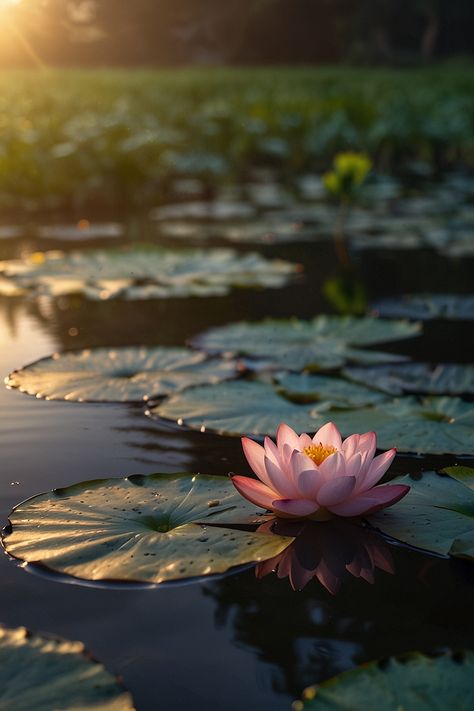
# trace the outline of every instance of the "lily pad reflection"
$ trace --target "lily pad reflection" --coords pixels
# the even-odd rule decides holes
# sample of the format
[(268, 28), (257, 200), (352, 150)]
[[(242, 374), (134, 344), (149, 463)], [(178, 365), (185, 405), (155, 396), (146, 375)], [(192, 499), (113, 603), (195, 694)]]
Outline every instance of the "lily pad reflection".
[(173, 393), (190, 386), (205, 383), (214, 384), (224, 379), (234, 377), (236, 373), (236, 362), (208, 360), (204, 354), (185, 348), (159, 347), (129, 347), (112, 349), (103, 348), (67, 352), (42, 359), (10, 374), (5, 381), (8, 386), (35, 396), (51, 400), (122, 402), (142, 401), (152, 396), (161, 396)]
[(106, 670), (104, 666), (91, 658), (81, 642), (55, 639), (31, 634), (23, 627), (11, 629), (0, 626), (0, 709), (14, 711), (51, 711), (56, 708), (65, 711), (77, 711), (82, 708), (91, 711), (134, 711), (134, 706), (130, 694), (124, 690), (115, 677)]
[(117, 581), (153, 584), (221, 573), (237, 566), (266, 559), (278, 554), (292, 539), (231, 528), (234, 524), (258, 523), (263, 513), (239, 495), (227, 478), (188, 474), (156, 474), (148, 476), (135, 475), (122, 479), (108, 479), (85, 482), (34, 497), (17, 506), (9, 517), (11, 531), (4, 536), (3, 545), (9, 554), (26, 563), (40, 564), (49, 570), (83, 580), (110, 582)]

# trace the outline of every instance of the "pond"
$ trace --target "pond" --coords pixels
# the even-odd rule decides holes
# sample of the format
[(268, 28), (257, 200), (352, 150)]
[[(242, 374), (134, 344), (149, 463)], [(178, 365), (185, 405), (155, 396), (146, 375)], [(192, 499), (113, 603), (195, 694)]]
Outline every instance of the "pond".
[[(0, 619), (7, 627), (25, 626), (37, 632), (82, 641), (103, 664), (123, 679), (139, 711), (154, 711), (158, 706), (175, 711), (188, 707), (226, 711), (269, 708), (286, 711), (304, 688), (364, 662), (414, 650), (427, 653), (474, 648), (472, 596), (474, 576), (470, 561), (428, 555), (399, 544), (390, 546), (390, 564), (376, 571), (374, 585), (347, 574), (334, 595), (314, 578), (299, 591), (293, 591), (288, 578), (247, 565), (230, 575), (146, 589), (142, 586), (86, 585), (15, 562), (6, 555), (0, 556)], [(202, 332), (238, 321), (258, 321), (267, 317), (312, 319), (320, 314), (335, 314), (335, 302), (322, 293), (322, 283), (339, 273), (332, 241), (318, 237), (310, 221), (288, 240), (278, 239), (278, 225), (288, 223), (290, 216), (272, 216), (275, 237), (255, 241), (232, 239), (232, 262), (256, 251), (266, 259), (303, 265), (282, 282), (238, 288), (233, 283), (220, 294), (129, 294), (111, 291), (91, 297), (83, 288), (31, 287), (22, 282), (18, 296), (0, 295), (0, 371), (5, 377), (15, 369), (63, 350), (136, 346), (183, 346)], [(218, 476), (250, 473), (238, 437), (194, 430), (167, 419), (145, 417), (142, 403), (81, 403), (36, 398), (11, 389), (0, 389), (0, 435), (2, 458), (0, 477), (0, 512), (3, 523), (17, 503), (41, 492), (87, 480), (160, 472), (194, 472)], [(370, 303), (406, 294), (467, 294), (473, 265), (472, 256), (451, 256), (427, 243), (406, 245), (404, 250), (375, 241), (371, 248), (359, 248), (351, 241), (352, 262)], [(184, 213), (184, 218), (166, 217), (166, 223), (186, 235), (178, 239), (144, 214), (133, 215), (116, 230), (75, 240), (76, 229), (52, 231), (22, 226), (0, 241), (1, 259), (8, 260), (59, 249), (66, 255), (77, 249), (111, 250), (140, 243), (177, 249), (204, 249), (202, 260), (212, 262), (211, 248), (230, 248), (217, 229), (206, 229), (212, 222)], [(380, 350), (431, 363), (470, 363), (468, 320), (438, 318), (424, 322), (423, 335), (376, 346)], [(398, 454), (390, 474), (414, 474), (472, 460), (450, 454), (426, 455)], [(250, 217), (236, 219), (240, 232)], [(104, 279), (123, 278), (116, 273)]]

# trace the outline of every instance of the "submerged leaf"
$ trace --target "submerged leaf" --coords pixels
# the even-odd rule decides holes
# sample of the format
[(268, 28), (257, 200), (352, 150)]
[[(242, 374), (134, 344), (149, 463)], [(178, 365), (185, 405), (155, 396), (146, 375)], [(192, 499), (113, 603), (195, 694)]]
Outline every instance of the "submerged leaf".
[(193, 385), (205, 383), (216, 383), (236, 375), (236, 365), (234, 361), (210, 360), (202, 353), (185, 348), (163, 347), (126, 347), (112, 349), (102, 348), (67, 352), (39, 360), (9, 375), (6, 379), (6, 384), (23, 392), (50, 400), (121, 402), (141, 401), (150, 397), (167, 395)]
[(474, 653), (468, 651), (459, 653), (445, 653), (439, 656), (429, 657), (416, 652), (386, 660), (374, 661), (338, 675), (316, 686), (307, 688), (303, 694), (303, 700), (292, 705), (296, 711), (366, 711), (372, 709), (379, 711), (444, 711), (449, 708), (459, 711), (470, 711), (474, 706), (474, 685), (472, 681), (474, 672)]
[(417, 335), (420, 331), (420, 326), (406, 321), (392, 321), (369, 317), (357, 318), (349, 316), (342, 317), (322, 315), (315, 318), (311, 321), (272, 319), (254, 323), (240, 322), (217, 328), (200, 334), (192, 339), (192, 344), (211, 353), (230, 352), (258, 358), (265, 358), (279, 366), (295, 371), (310, 367), (335, 369), (343, 365), (348, 361), (369, 363), (397, 361), (404, 358), (396, 355), (367, 350), (362, 350), (358, 347), (399, 340)]
[(32, 635), (23, 627), (11, 629), (0, 626), (0, 710), (5, 711), (49, 711), (56, 709), (75, 711), (86, 709), (90, 711), (134, 711), (133, 701), (129, 693), (124, 690), (115, 677), (106, 670), (104, 666), (91, 658), (81, 642), (76, 642)]
[(17, 506), (10, 515), (11, 532), (4, 536), (3, 545), (9, 554), (23, 561), (42, 565), (53, 571), (91, 581), (123, 581), (155, 584), (169, 581), (222, 573), (233, 567), (269, 558), (283, 550), (293, 539), (267, 535), (229, 528), (232, 524), (258, 522), (263, 512), (242, 498), (235, 490), (228, 478), (188, 474), (157, 474), (146, 476), (138, 475), (125, 478), (88, 481), (33, 497)]
[(411, 487), (409, 493), (392, 508), (381, 511), (369, 518), (371, 525), (388, 535), (409, 545), (439, 554), (474, 559), (474, 493), (465, 486), (449, 476), (440, 476), (433, 472), (425, 473), (419, 481), (407, 476), (395, 478), (391, 483), (407, 484)]

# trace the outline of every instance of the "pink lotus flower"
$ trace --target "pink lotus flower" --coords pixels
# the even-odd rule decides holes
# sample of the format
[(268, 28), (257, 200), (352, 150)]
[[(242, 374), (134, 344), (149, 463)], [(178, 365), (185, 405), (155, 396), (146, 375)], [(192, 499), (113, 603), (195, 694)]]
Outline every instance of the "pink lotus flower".
[(248, 462), (260, 481), (242, 476), (232, 475), (232, 481), (239, 493), (256, 505), (274, 512), (277, 516), (287, 518), (324, 518), (331, 514), (347, 517), (367, 515), (394, 504), (408, 493), (410, 486), (400, 484), (376, 486), (390, 465), (396, 453), (396, 448), (375, 457), (376, 433), (370, 432), (362, 435), (354, 434), (342, 441), (341, 435), (334, 423), (330, 422), (318, 430), (312, 439), (306, 434), (297, 435), (288, 425), (282, 423), (277, 429), (276, 444), (266, 436), (263, 447), (246, 437), (242, 438), (243, 449)]

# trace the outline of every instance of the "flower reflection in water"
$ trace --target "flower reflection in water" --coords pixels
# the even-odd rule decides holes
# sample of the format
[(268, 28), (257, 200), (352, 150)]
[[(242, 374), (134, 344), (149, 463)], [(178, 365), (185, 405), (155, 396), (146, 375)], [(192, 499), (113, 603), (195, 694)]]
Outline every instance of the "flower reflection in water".
[(295, 540), (280, 554), (257, 565), (256, 570), (256, 578), (261, 578), (274, 571), (278, 578), (288, 577), (293, 590), (302, 590), (313, 577), (333, 595), (337, 593), (344, 578), (352, 576), (373, 584), (375, 579), (374, 574), (376, 568), (394, 574), (394, 562), (388, 546), (379, 535), (361, 527), (340, 519), (334, 519), (326, 522), (300, 521), (286, 521), (279, 519), (271, 519), (260, 526), (258, 530), (265, 533), (271, 532), (277, 535), (294, 536)]

